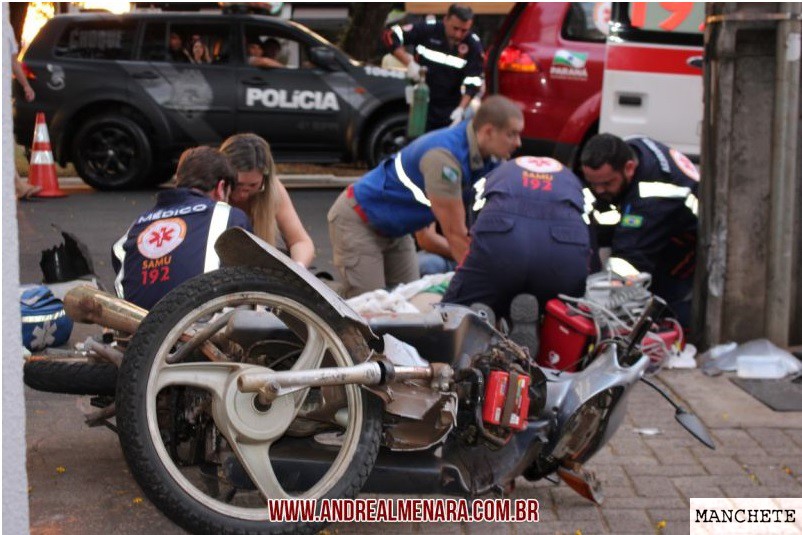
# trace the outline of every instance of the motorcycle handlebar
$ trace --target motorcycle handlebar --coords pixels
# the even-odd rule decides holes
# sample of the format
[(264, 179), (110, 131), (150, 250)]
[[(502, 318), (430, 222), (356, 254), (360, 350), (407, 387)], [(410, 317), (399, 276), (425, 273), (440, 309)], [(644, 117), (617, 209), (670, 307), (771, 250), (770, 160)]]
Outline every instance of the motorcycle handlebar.
[(621, 358), (621, 364), (625, 366), (632, 366), (640, 357), (641, 353), (637, 348), (653, 323), (659, 320), (667, 307), (666, 301), (657, 296), (653, 296), (646, 307), (646, 308), (629, 334), (624, 340), (625, 350)]

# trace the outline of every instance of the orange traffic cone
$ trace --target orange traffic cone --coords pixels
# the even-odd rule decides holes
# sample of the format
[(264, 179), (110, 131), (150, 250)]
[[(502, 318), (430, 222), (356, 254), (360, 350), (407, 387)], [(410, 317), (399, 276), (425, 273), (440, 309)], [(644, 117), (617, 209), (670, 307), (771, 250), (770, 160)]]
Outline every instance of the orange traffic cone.
[(65, 197), (66, 195), (59, 187), (49, 136), (43, 112), (37, 112), (31, 158), (29, 169), (29, 184), (42, 188), (36, 196), (41, 197)]

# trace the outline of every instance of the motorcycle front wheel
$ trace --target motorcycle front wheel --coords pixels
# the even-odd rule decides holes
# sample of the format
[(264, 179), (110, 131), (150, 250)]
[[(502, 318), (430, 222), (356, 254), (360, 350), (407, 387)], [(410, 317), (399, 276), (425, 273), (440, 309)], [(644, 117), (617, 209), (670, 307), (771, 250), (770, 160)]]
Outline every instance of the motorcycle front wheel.
[[(116, 403), (119, 438), (130, 471), (151, 502), (175, 522), (192, 533), (313, 533), (326, 525), (318, 521), (276, 522), (266, 502), (278, 499), (354, 498), (368, 477), (378, 454), (381, 431), (381, 406), (379, 400), (356, 385), (310, 388), (281, 396), (265, 406), (255, 394), (239, 392), (237, 378), (258, 366), (278, 371), (350, 366), (366, 359), (369, 350), (363, 335), (305, 284), (280, 271), (263, 268), (237, 267), (218, 270), (198, 277), (173, 290), (150, 311), (130, 343), (119, 376)], [(279, 319), (296, 338), (291, 352), (281, 356), (232, 351), (224, 339), (228, 331), (221, 317), (243, 310)], [(226, 349), (224, 359), (211, 359), (208, 352), (180, 350), (192, 336), (215, 329), (209, 340)], [(313, 463), (318, 469), (312, 476), (306, 468)], [(270, 340), (262, 340), (252, 346), (270, 345)]]

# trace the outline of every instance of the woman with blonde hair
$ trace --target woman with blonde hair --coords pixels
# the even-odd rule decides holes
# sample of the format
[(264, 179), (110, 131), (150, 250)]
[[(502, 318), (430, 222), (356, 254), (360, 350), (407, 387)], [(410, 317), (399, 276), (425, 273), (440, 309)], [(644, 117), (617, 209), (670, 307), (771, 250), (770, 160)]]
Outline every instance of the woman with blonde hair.
[(237, 183), (229, 198), (229, 204), (244, 210), (251, 220), (256, 235), (272, 245), (276, 245), (277, 233), (281, 235), (291, 258), (304, 267), (309, 267), (315, 255), (315, 249), (311, 238), (304, 228), (286, 189), (275, 175), (275, 166), (269, 145), (263, 138), (251, 133), (233, 135), (222, 143), (220, 150), (229, 160), (237, 171)]

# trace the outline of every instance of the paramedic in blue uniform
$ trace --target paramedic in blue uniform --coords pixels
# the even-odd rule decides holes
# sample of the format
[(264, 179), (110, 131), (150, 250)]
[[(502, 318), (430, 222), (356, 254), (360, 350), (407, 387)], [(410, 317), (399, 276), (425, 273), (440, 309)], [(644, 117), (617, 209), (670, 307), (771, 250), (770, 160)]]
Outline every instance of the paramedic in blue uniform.
[(228, 195), (236, 183), (237, 173), (226, 157), (216, 149), (203, 146), (186, 150), (180, 157), (176, 173), (177, 187), (159, 192), (155, 206), (142, 214), (133, 222), (126, 233), (112, 246), (112, 262), (116, 273), (115, 288), (118, 296), (145, 309), (150, 309), (169, 291), (192, 277), (218, 268), (220, 263), (213, 245), (222, 232), (231, 227), (241, 227), (251, 231), (251, 226), (244, 211), (227, 204)]
[(600, 134), (590, 139), (583, 149), (581, 156), (582, 171), (589, 186), (597, 198), (598, 207), (612, 206), (621, 213), (621, 219), (612, 232), (611, 255), (612, 261), (632, 272), (642, 271), (652, 274), (651, 291), (666, 300), (683, 326), (689, 326), (690, 320), (698, 220), (697, 215), (699, 174), (692, 162), (682, 153), (647, 137), (632, 137), (625, 141), (611, 134)]
[[(420, 67), (427, 67), (426, 82), (430, 89), (430, 100), (427, 119), (427, 131), (455, 124), (463, 120), (470, 101), (482, 89), (483, 57), (483, 48), (479, 37), (470, 30), (473, 23), (473, 13), (470, 7), (452, 4), (442, 21), (423, 21), (415, 24), (395, 25), (384, 32), (383, 41), (389, 52), (406, 66), (408, 76), (414, 81), (420, 81)], [(404, 47), (412, 47), (415, 56), (410, 55)]]
[(345, 295), (349, 297), (369, 291), (419, 279), (419, 271), (412, 234), (438, 221), (448, 245), (447, 254), (459, 262), (467, 252), (469, 239), (466, 221), (466, 207), (473, 205), (474, 184), (497, 165), (496, 159), (507, 159), (520, 145), (520, 134), (524, 125), (522, 113), (514, 103), (502, 96), (494, 96), (485, 100), (472, 120), (425, 134), (396, 154), (384, 160), (341, 194), (328, 213), (329, 230), (333, 251), (333, 261), (342, 277)]
[(574, 296), (582, 296), (589, 269), (591, 250), (588, 224), (583, 218), (584, 204), (581, 181), (561, 163), (551, 158), (522, 156), (503, 164), (487, 176), (483, 189), (483, 196), (474, 208), (481, 209), (471, 229), (470, 249), (465, 261), (458, 267), (443, 299), (447, 302), (467, 305), (482, 303), (492, 308), (498, 317), (509, 317), (510, 304), (516, 295), (524, 293), (533, 294), (542, 304), (562, 293)]

